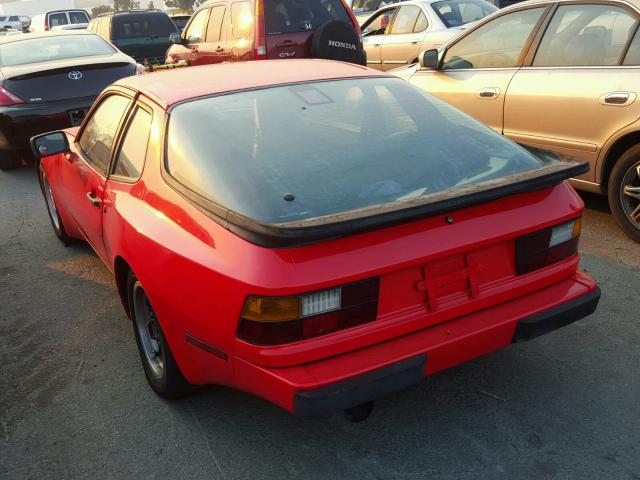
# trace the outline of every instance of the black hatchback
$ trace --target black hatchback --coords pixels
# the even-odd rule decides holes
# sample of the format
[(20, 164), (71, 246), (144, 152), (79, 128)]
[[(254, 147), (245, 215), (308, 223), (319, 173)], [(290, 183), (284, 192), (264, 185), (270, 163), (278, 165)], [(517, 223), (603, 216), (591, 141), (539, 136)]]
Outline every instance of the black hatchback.
[(141, 70), (133, 59), (119, 51), (95, 34), (80, 30), (70, 31), (58, 31), (0, 37), (0, 169), (5, 170), (18, 167), (23, 156), (28, 150), (30, 137), (40, 133), (79, 125), (98, 94), (108, 85), (121, 78), (133, 75)]
[(154, 10), (134, 10), (105, 13), (90, 21), (87, 29), (98, 34), (122, 51), (132, 57), (138, 62), (145, 65), (165, 63), (165, 54), (170, 45), (169, 37), (173, 33), (178, 33), (178, 28), (165, 12)]

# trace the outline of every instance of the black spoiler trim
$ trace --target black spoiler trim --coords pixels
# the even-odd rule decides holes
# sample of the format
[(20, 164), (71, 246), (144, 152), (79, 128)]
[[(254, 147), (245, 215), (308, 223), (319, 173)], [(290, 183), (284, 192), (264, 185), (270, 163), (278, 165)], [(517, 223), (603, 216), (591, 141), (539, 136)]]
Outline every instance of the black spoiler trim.
[[(492, 201), (509, 196), (548, 188), (565, 180), (589, 172), (589, 163), (563, 160), (536, 170), (486, 183), (468, 186), (406, 201), (380, 205), (354, 211), (309, 219), (295, 222), (277, 223), (264, 223), (224, 208), (192, 192), (168, 174), (163, 175), (166, 181), (183, 196), (200, 208), (208, 216), (225, 228), (244, 239), (256, 245), (271, 248), (295, 247), (344, 237), (376, 229), (388, 227), (451, 212), (460, 209)], [(532, 153), (537, 149), (528, 148)]]

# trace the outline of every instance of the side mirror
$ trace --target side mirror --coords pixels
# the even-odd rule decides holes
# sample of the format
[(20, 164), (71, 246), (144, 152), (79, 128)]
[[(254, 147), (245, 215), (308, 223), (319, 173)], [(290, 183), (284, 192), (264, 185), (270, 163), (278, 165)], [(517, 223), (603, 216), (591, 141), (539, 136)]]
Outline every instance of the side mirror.
[(421, 52), (418, 58), (420, 67), (426, 69), (437, 70), (439, 61), (438, 54), (438, 50), (434, 49), (432, 49)]
[(170, 43), (175, 44), (181, 44), (182, 42), (182, 38), (180, 34), (176, 32), (170, 34), (169, 39)]
[(41, 158), (69, 151), (69, 146), (66, 134), (61, 131), (55, 131), (32, 137), (30, 141), (31, 148), (33, 153), (36, 158)]

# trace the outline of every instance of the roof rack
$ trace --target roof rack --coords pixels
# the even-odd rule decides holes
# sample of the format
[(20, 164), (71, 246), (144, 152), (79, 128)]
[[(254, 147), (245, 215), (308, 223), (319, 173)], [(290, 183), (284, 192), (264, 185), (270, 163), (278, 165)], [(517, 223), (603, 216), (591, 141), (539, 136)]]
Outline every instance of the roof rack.
[(103, 13), (98, 15), (97, 17), (109, 16), (114, 15), (130, 13), (138, 13), (151, 12), (160, 11), (160, 10), (153, 8), (155, 9), (138, 9), (120, 10)]

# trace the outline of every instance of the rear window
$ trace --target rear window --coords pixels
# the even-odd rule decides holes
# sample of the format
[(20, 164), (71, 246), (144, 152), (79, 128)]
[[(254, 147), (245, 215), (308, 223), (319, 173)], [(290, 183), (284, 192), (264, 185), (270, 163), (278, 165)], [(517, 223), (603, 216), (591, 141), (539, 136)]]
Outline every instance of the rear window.
[(86, 13), (87, 12), (79, 11), (71, 11), (73, 12), (69, 12), (70, 23), (75, 24), (84, 23), (88, 23), (90, 19)]
[(264, 0), (264, 11), (267, 34), (290, 33), (304, 31), (314, 30), (321, 25), (332, 20), (338, 20), (349, 21), (349, 17), (341, 0)]
[(483, 0), (446, 0), (430, 4), (433, 9), (445, 25), (449, 28), (464, 25), (481, 19), (497, 10), (497, 7)]
[(399, 79), (387, 77), (330, 81), (274, 87), (194, 100), (177, 105), (170, 113), (166, 163), (167, 171), (185, 187), (217, 205), (261, 222), (282, 224), (400, 202), (398, 209), (411, 202), (427, 202), (430, 195), (463, 188), (468, 192), (468, 187), (543, 167), (545, 163), (473, 119)]
[(52, 27), (69, 24), (68, 23), (67, 17), (65, 13), (53, 13), (48, 15), (48, 25), (50, 28)]
[(0, 45), (0, 66), (12, 66), (63, 59), (99, 55), (108, 55), (116, 52), (113, 48), (101, 38), (93, 34), (86, 35), (64, 35), (21, 40)]
[(168, 15), (161, 13), (142, 13), (140, 14), (128, 14), (114, 15), (112, 20), (113, 26), (113, 39), (121, 39), (138, 37), (161, 36), (167, 36), (177, 31), (177, 27), (169, 17)]

